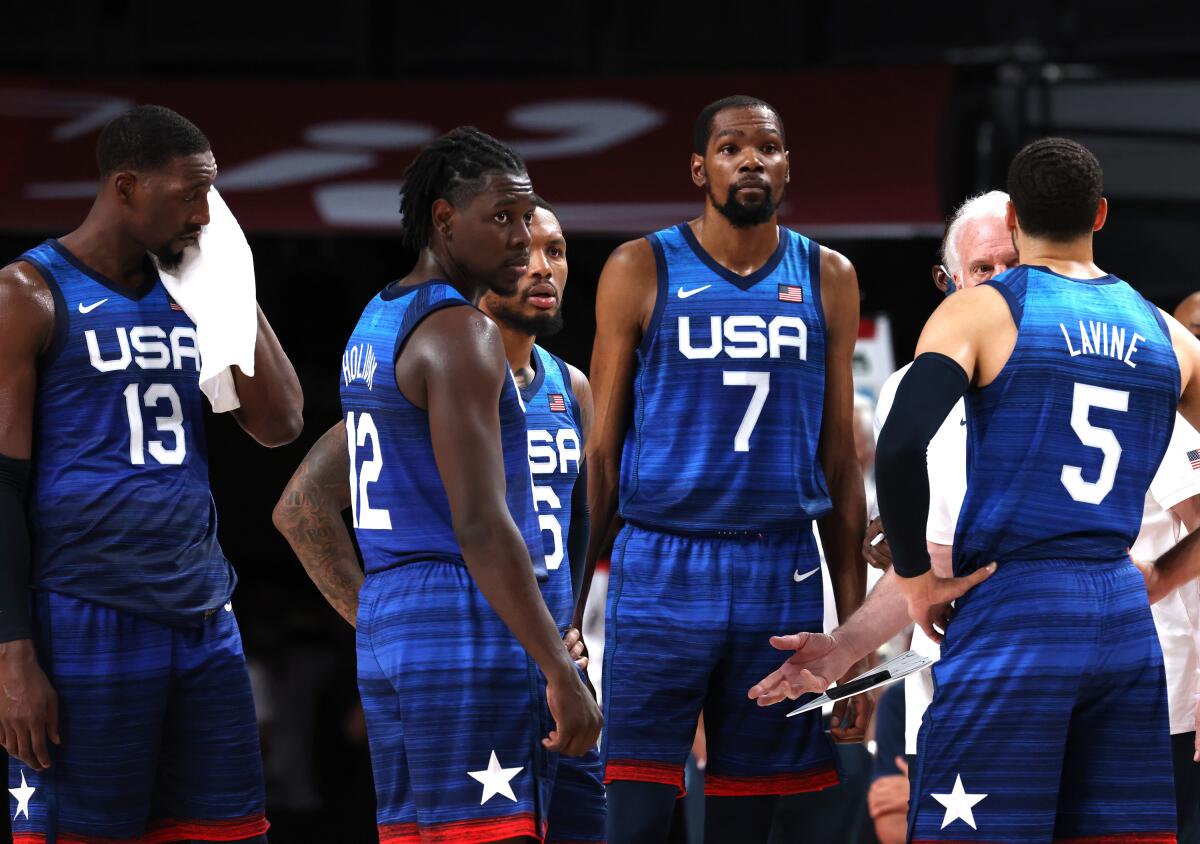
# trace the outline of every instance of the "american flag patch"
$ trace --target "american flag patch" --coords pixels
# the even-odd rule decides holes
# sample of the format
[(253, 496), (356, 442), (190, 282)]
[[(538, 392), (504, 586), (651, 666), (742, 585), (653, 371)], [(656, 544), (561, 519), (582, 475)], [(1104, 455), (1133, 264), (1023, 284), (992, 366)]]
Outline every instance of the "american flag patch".
[(171, 310), (178, 311), (183, 311), (182, 306), (177, 303), (173, 298), (169, 298), (169, 305)]
[(549, 401), (549, 407), (552, 412), (566, 412), (566, 407), (565, 398), (563, 394), (552, 393), (548, 395)]
[(803, 290), (801, 286), (780, 284), (778, 286), (778, 299), (781, 301), (803, 303)]
[(1191, 463), (1191, 467), (1194, 469), (1200, 470), (1200, 450), (1192, 450), (1187, 453), (1187, 456)]

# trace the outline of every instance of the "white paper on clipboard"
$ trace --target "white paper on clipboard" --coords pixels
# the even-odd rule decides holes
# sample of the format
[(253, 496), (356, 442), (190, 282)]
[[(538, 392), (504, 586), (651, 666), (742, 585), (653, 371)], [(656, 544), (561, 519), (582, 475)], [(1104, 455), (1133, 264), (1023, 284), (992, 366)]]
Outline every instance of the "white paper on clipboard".
[[(913, 650), (909, 650), (878, 666), (863, 673), (847, 682), (853, 682), (870, 675), (886, 672), (887, 676), (847, 697), (853, 696), (894, 683), (909, 675), (925, 669), (935, 661), (929, 657), (924, 656)], [(832, 701), (828, 694), (822, 694), (786, 714), (788, 718), (820, 707)]]

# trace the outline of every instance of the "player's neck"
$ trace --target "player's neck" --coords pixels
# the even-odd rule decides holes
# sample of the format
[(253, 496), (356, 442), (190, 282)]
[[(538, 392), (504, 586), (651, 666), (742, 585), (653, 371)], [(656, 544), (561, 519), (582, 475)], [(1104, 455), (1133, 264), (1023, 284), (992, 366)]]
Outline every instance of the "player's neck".
[(415, 266), (401, 281), (401, 286), (412, 286), (436, 279), (445, 281), (457, 290), (465, 299), (476, 304), (485, 291), (485, 285), (465, 281), (466, 275), (457, 271), (447, 256), (440, 254), (431, 247), (425, 247), (419, 254)]
[(1043, 266), (1058, 274), (1073, 278), (1100, 278), (1107, 274), (1094, 263), (1093, 242), (1090, 232), (1087, 236), (1064, 242), (1054, 241), (1021, 234), (1017, 243), (1021, 263), (1034, 266)]
[(98, 200), (81, 225), (73, 231), (59, 238), (59, 242), (81, 262), (106, 278), (132, 290), (141, 286), (146, 280), (147, 253), (144, 245), (133, 240), (117, 225), (112, 222), (112, 217), (100, 210)]
[(736, 229), (719, 211), (707, 202), (703, 216), (689, 223), (697, 239), (706, 252), (720, 264), (731, 271), (744, 276), (755, 272), (771, 258), (778, 246), (779, 232), (775, 217), (763, 224)]
[(520, 387), (526, 387), (532, 380), (534, 374), (531, 362), (535, 336), (515, 329), (499, 321), (495, 321), (501, 332), (507, 360), (517, 382)]

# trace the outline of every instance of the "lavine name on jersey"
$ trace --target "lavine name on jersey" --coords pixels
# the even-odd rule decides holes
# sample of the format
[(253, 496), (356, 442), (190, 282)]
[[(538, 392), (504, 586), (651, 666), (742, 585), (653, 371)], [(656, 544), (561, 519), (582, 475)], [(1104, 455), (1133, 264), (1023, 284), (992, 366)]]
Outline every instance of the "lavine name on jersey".
[(344, 383), (348, 386), (356, 380), (362, 380), (369, 390), (373, 390), (373, 377), (378, 365), (372, 345), (360, 343), (349, 347), (344, 353), (342, 366), (343, 370)]
[(1103, 322), (1094, 322), (1089, 320), (1085, 330), (1084, 321), (1078, 321), (1079, 349), (1074, 348), (1070, 334), (1066, 326), (1060, 322), (1059, 326), (1066, 341), (1067, 349), (1071, 357), (1083, 355), (1098, 355), (1121, 360), (1133, 369), (1138, 365), (1131, 359), (1138, 350), (1137, 343), (1148, 339), (1135, 331), (1130, 332), (1129, 343), (1126, 347), (1127, 328)]
[(707, 346), (702, 342), (698, 348), (693, 343), (690, 316), (678, 316), (678, 342), (680, 352), (689, 359), (710, 359), (718, 357), (723, 350), (728, 357), (738, 359), (781, 358), (784, 347), (796, 347), (799, 360), (807, 360), (807, 328), (803, 319), (795, 316), (777, 315), (767, 322), (759, 315), (736, 315), (723, 318), (713, 314), (709, 319)]

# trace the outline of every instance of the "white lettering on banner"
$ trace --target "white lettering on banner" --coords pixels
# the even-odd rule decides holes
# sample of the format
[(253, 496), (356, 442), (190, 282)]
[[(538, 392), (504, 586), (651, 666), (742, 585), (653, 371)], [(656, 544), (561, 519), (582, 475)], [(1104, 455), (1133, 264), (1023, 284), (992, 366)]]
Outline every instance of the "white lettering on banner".
[[(312, 184), (314, 205), (323, 222), (334, 225), (394, 227), (402, 222), (396, 214), (396, 192), (402, 182), (379, 180), (340, 183), (330, 180), (371, 173), (382, 164), (381, 152), (419, 148), (443, 130), (432, 125), (416, 121), (351, 119), (314, 123), (300, 131), (304, 142), (312, 145), (273, 150), (254, 159), (223, 167), (219, 186), (223, 193), (262, 191)], [(537, 101), (514, 106), (505, 113), (506, 127), (535, 136), (506, 140), (528, 162), (598, 154), (642, 136), (667, 122), (661, 111), (639, 101), (596, 97)], [(36, 182), (26, 186), (26, 196), (40, 200), (94, 196), (95, 181)], [(120, 99), (105, 104), (105, 116), (112, 113)], [(502, 137), (509, 134), (500, 127), (484, 128)]]

